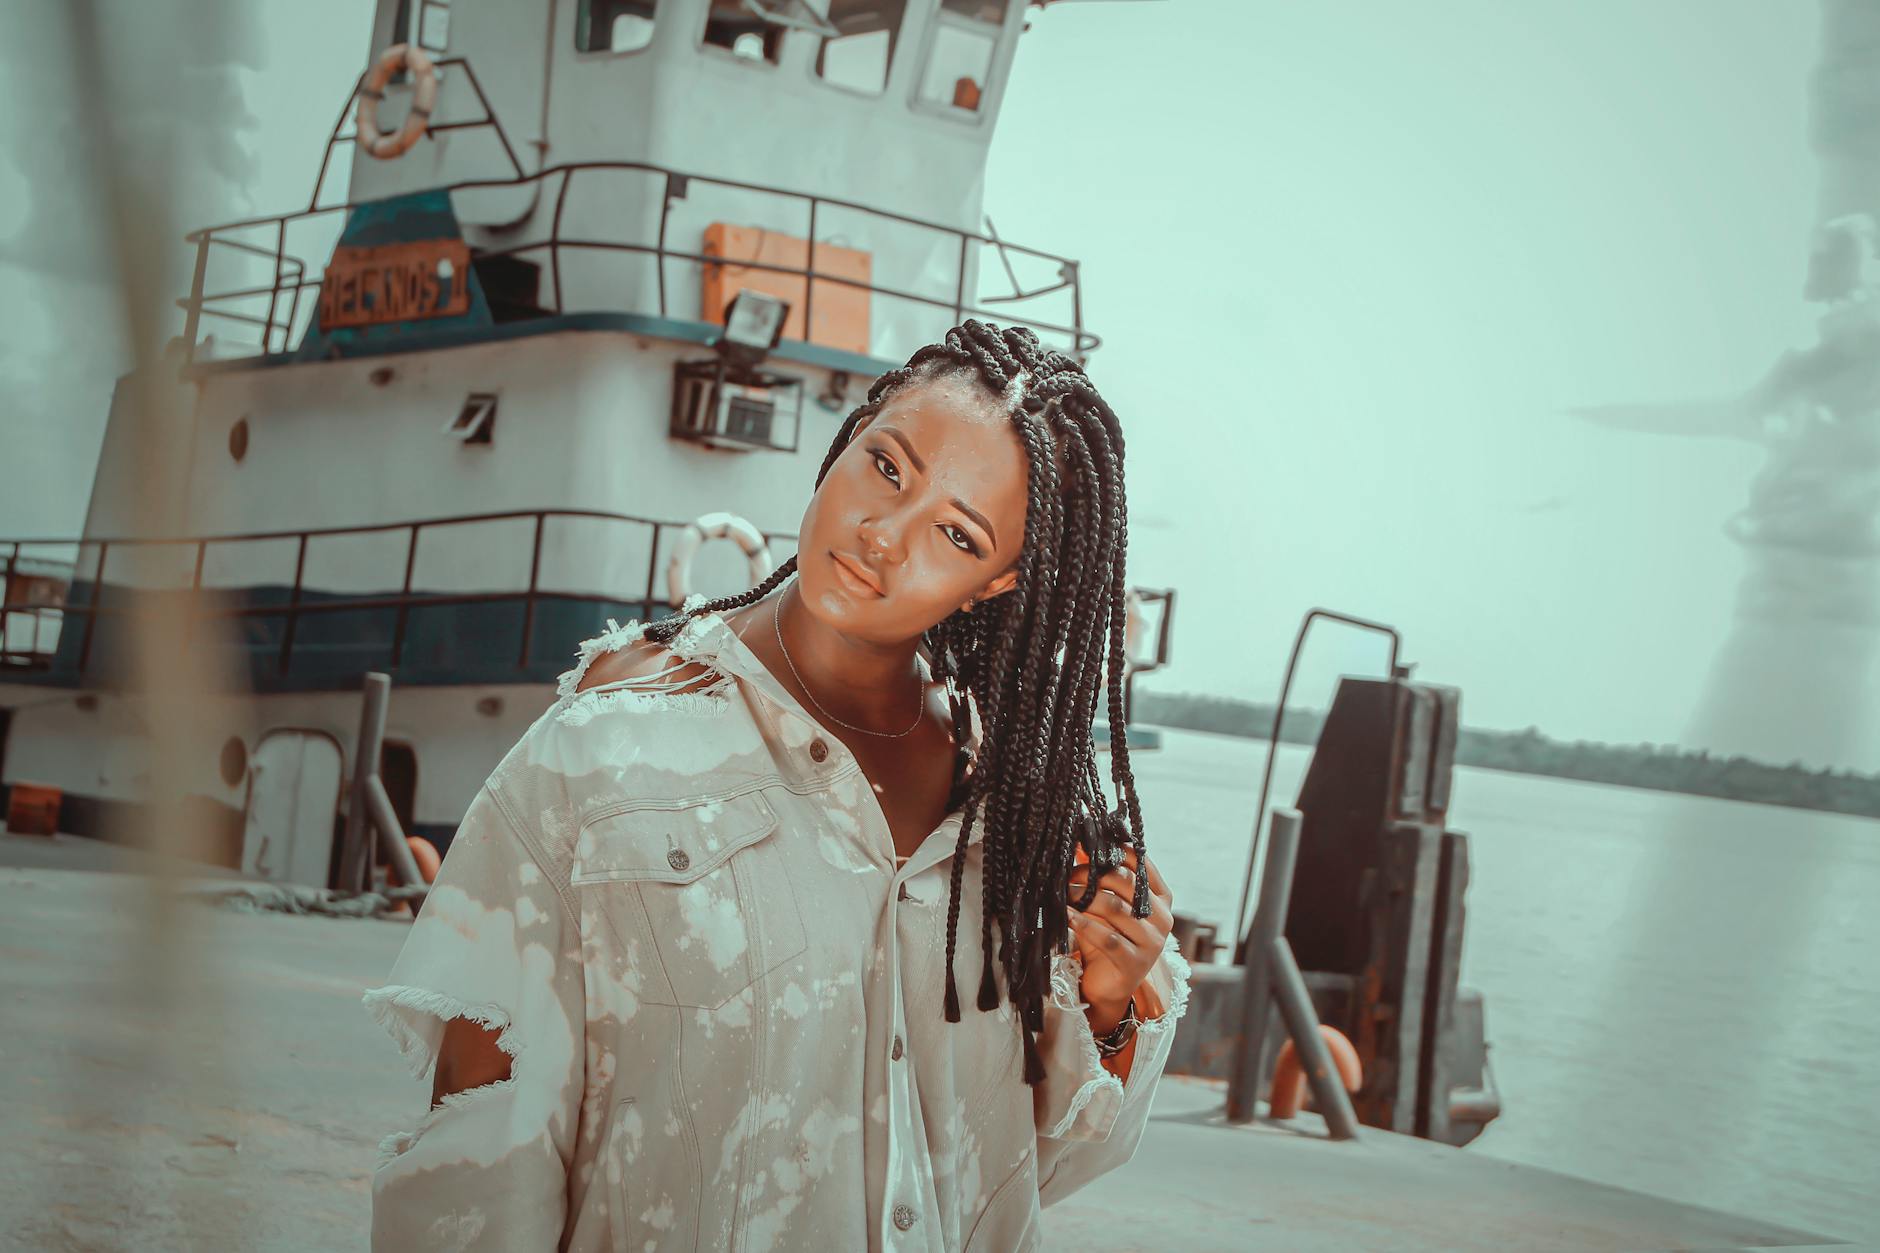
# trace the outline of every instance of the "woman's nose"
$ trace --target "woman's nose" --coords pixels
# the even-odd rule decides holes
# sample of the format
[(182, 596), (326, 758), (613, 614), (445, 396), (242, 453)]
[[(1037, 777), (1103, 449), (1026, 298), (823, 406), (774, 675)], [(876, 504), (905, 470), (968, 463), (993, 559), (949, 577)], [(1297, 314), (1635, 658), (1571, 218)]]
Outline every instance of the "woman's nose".
[(875, 564), (895, 564), (901, 559), (903, 524), (891, 516), (867, 520), (859, 527), (859, 538), (861, 542), (861, 555), (865, 561)]

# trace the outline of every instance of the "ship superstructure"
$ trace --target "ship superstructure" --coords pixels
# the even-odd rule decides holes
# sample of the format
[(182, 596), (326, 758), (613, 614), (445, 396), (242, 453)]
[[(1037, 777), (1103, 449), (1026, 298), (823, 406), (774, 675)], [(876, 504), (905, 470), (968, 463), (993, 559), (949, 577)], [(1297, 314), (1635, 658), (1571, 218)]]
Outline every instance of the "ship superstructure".
[[(54, 798), (60, 830), (88, 832), (148, 794), (134, 747), (150, 723), (116, 674), (132, 597), (187, 594), (222, 620), (235, 684), (222, 751), (183, 781), (231, 867), (323, 885), (333, 872), (335, 818), (367, 671), (389, 674), (396, 692), (379, 769), (405, 828), (445, 848), (467, 797), (546, 701), (546, 686), (604, 621), (661, 613), (687, 590), (729, 593), (783, 561), (834, 430), (876, 377), (968, 315), (1021, 324), (1079, 357), (1098, 342), (1082, 325), (1077, 263), (993, 237), (981, 211), (985, 158), (1028, 7), (1020, 0), (543, 0), (380, 0), (372, 42), (389, 52), (323, 103), (338, 119), (302, 208), (191, 233), (196, 265), (171, 363), (192, 438), (177, 474), (187, 522), (177, 535), (138, 535), (129, 515), (134, 388), (118, 389), (82, 538), (63, 543), (0, 543), (7, 592), (0, 703), (9, 724), (0, 785)], [(374, 156), (356, 125), (365, 102), (383, 137)]]

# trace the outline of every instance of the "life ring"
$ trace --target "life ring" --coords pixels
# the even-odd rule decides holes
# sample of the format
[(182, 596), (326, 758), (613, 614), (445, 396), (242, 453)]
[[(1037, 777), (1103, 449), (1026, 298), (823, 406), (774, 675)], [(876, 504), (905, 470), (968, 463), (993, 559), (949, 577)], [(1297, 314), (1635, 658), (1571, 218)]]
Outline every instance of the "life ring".
[(697, 552), (707, 540), (730, 538), (736, 542), (745, 555), (752, 586), (761, 583), (775, 568), (764, 536), (747, 520), (727, 512), (714, 512), (701, 515), (685, 527), (676, 540), (666, 570), (668, 602), (675, 609), (681, 606), (690, 594), (690, 566)]
[[(359, 90), (359, 104), (356, 121), (356, 139), (369, 155), (382, 159), (393, 159), (407, 151), (426, 133), (438, 93), (438, 78), (435, 66), (423, 49), (415, 45), (400, 43), (389, 47), (377, 60)], [(378, 128), (378, 107), (384, 96), (384, 89), (394, 73), (402, 67), (410, 71), (415, 84), (409, 113), (401, 129), (394, 135), (386, 135)]]
[[(1307, 1080), (1293, 1040), (1288, 1038), (1284, 1043), (1276, 1060), (1269, 1097), (1269, 1116), (1275, 1119), (1290, 1119), (1299, 1112), (1305, 1095)], [(1362, 1066), (1356, 1050), (1347, 1037), (1334, 1028), (1321, 1024), (1319, 1030), (1343, 1085), (1348, 1093), (1356, 1093), (1362, 1086)]]

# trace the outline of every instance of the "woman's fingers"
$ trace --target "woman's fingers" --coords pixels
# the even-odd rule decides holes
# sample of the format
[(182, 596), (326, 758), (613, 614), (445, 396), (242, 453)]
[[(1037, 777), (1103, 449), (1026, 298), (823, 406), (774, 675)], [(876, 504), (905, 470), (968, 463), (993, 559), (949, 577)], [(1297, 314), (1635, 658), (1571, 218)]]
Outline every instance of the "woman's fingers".
[[(1153, 861), (1147, 861), (1148, 884), (1151, 895), (1160, 898), (1172, 907), (1172, 893)], [(1133, 849), (1125, 849), (1124, 854), (1124, 866), (1112, 870), (1109, 874), (1124, 876), (1127, 884), (1127, 894), (1133, 897), (1137, 859)], [(1081, 886), (1088, 873), (1088, 863), (1080, 863), (1073, 868), (1071, 879), (1080, 892)]]
[[(1133, 902), (1136, 888), (1135, 874), (1126, 869), (1116, 869), (1099, 879), (1100, 885), (1115, 893), (1127, 902)], [(1158, 893), (1154, 887), (1160, 877), (1150, 864), (1150, 886), (1151, 916), (1166, 919), (1164, 930), (1172, 926), (1171, 900), (1164, 884), (1162, 892)], [(1070, 878), (1069, 899), (1074, 903), (1081, 900), (1088, 877), (1088, 869), (1080, 867), (1074, 870)]]
[(1116, 962), (1123, 963), (1136, 956), (1141, 946), (1127, 934), (1098, 915), (1070, 909), (1068, 913), (1073, 934), (1077, 939), (1080, 948), (1087, 950), (1094, 948)]
[[(1099, 879), (1100, 885), (1107, 887), (1128, 899), (1133, 899), (1135, 890), (1135, 876), (1129, 869), (1119, 868), (1110, 871)], [(1070, 877), (1072, 890), (1071, 899), (1075, 900), (1080, 898), (1089, 875), (1088, 867), (1079, 867), (1074, 869)]]
[[(1101, 915), (1131, 936), (1137, 943), (1155, 946), (1172, 931), (1173, 916), (1167, 902), (1152, 893), (1149, 899), (1149, 914), (1139, 919), (1134, 914), (1135, 876), (1126, 870), (1115, 870), (1099, 878), (1099, 889), (1089, 908), (1089, 912)], [(1087, 873), (1078, 872), (1073, 874), (1068, 896), (1074, 908), (1082, 900)]]
[(1100, 889), (1088, 912), (1099, 916), (1132, 936), (1138, 943), (1159, 945), (1161, 941), (1172, 929), (1172, 915), (1160, 899), (1152, 896), (1150, 900), (1150, 913), (1145, 917), (1139, 918), (1134, 915), (1132, 901), (1111, 887), (1105, 887)]

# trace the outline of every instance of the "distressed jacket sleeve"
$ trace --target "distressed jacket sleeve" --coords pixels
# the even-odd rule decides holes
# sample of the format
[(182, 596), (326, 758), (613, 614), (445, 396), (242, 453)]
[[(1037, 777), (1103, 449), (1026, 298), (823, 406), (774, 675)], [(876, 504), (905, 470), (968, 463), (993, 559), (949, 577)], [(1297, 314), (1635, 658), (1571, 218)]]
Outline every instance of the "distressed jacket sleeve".
[(567, 1204), (567, 1164), (572, 1156), (584, 1079), (584, 996), (579, 929), (535, 833), (486, 785), (469, 807), (386, 984), (365, 993), (365, 1006), (392, 1035), (419, 1078), (431, 1075), (446, 1021), (461, 1016), (499, 1031), (497, 1046), (511, 1058), (510, 1078), (449, 1096), (408, 1131), (385, 1139), (372, 1180), (372, 1247), (376, 1250), (555, 1249), (561, 1241)]
[(1039, 1042), (1047, 1076), (1034, 1092), (1038, 1145), (1038, 1172), (1041, 1205), (1050, 1206), (1104, 1173), (1126, 1163), (1134, 1153), (1146, 1126), (1153, 1093), (1169, 1054), (1178, 1020), (1186, 1008), (1190, 970), (1171, 936), (1147, 980), (1164, 1011), (1138, 1028), (1135, 1050), (1126, 1082), (1104, 1068), (1080, 997), (1081, 965), (1075, 954), (1058, 954), (1052, 973), (1052, 994), (1045, 1005), (1045, 1028)]

